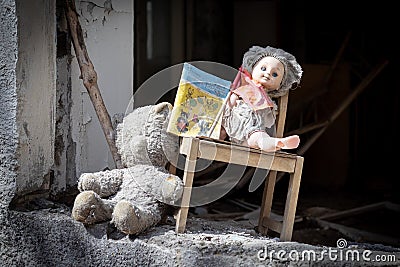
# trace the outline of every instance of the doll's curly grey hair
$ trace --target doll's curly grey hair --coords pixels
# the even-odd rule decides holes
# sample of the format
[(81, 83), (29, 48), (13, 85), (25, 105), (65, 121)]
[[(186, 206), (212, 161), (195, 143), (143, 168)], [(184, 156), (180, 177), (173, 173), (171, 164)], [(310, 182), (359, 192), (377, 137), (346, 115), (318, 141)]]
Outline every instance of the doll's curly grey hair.
[(277, 59), (283, 64), (285, 69), (283, 78), (279, 89), (274, 91), (270, 91), (269, 94), (270, 96), (275, 97), (281, 96), (286, 94), (288, 90), (297, 88), (300, 82), (302, 75), (302, 68), (297, 62), (293, 55), (281, 49), (268, 46), (267, 47), (253, 46), (243, 55), (242, 67), (250, 73), (252, 73), (254, 66), (263, 58), (269, 56), (273, 57)]

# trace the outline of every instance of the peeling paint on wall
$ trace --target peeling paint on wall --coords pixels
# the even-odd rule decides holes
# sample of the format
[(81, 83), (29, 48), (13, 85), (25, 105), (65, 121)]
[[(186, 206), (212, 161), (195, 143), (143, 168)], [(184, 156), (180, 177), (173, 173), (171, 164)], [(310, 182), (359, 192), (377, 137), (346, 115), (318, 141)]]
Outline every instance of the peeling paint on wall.
[(56, 31), (55, 12), (55, 3), (51, 0), (30, 1), (20, 0), (17, 4), (18, 28), (18, 52), (17, 75), (17, 96), (18, 100), (17, 123), (19, 137), (17, 151), (18, 168), (16, 182), (17, 186), (16, 191), (18, 195), (39, 190), (48, 189), (51, 170), (54, 160), (55, 104), (55, 86), (56, 82), (55, 65), (56, 52), (55, 35)]
[[(76, 1), (82, 29), (85, 34), (85, 43), (90, 57), (98, 76), (98, 85), (110, 117), (114, 117), (115, 114), (125, 113), (127, 107), (132, 96), (133, 86), (133, 1), (119, 0), (93, 0), (91, 1)], [(80, 69), (74, 57), (71, 66), (72, 100), (72, 138), (76, 146), (76, 174), (78, 178), (81, 173), (102, 170), (106, 168), (114, 169), (114, 163), (101, 127), (86, 89), (79, 78)]]
[[(90, 23), (98, 21), (102, 21), (101, 22), (103, 26), (107, 22), (107, 18), (112, 12), (115, 13), (121, 13), (132, 14), (131, 10), (117, 10), (113, 8), (113, 4), (112, 0), (107, 0), (102, 3), (101, 2), (103, 1), (79, 1), (78, 9), (81, 16), (87, 22), (85, 23)], [(116, 1), (117, 5), (122, 1)]]

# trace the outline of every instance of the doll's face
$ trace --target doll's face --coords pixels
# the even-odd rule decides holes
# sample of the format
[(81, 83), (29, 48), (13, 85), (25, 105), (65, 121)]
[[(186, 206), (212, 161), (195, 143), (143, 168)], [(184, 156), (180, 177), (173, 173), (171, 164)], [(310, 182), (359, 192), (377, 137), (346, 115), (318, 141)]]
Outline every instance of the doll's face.
[(284, 65), (277, 59), (273, 57), (268, 56), (263, 58), (254, 66), (252, 74), (252, 78), (256, 83), (261, 85), (268, 91), (276, 90), (279, 89), (282, 80), (284, 75)]

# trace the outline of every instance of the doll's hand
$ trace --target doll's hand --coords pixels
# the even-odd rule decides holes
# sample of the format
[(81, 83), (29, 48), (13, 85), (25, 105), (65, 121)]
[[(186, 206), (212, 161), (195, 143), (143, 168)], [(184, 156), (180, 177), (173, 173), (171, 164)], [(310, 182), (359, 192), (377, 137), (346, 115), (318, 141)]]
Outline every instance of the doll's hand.
[(238, 95), (237, 95), (234, 93), (232, 93), (229, 99), (228, 104), (230, 108), (232, 108), (237, 105), (237, 100), (239, 99)]

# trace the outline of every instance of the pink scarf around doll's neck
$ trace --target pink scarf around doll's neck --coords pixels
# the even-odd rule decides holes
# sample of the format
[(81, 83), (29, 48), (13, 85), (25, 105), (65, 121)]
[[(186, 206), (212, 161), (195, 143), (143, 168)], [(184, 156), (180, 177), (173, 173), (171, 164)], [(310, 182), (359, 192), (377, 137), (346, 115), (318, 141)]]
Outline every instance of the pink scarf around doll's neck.
[(238, 73), (233, 82), (231, 86), (231, 91), (236, 94), (243, 99), (243, 101), (249, 105), (253, 110), (259, 110), (273, 107), (274, 106), (273, 102), (266, 92), (263, 86), (257, 84), (253, 81), (250, 73), (241, 66), (239, 69)]

